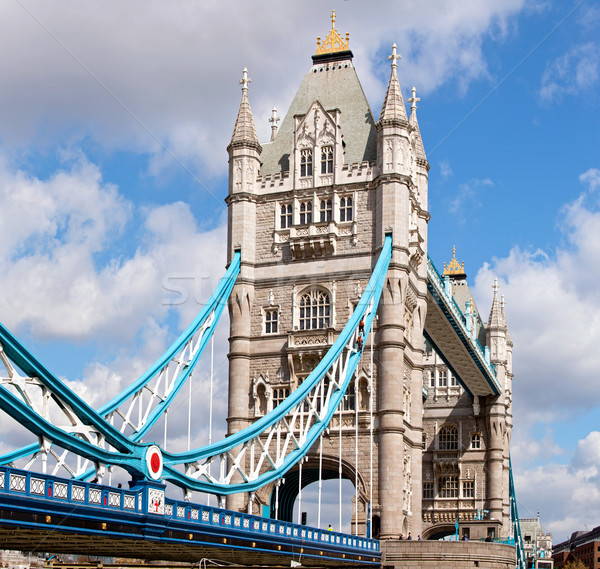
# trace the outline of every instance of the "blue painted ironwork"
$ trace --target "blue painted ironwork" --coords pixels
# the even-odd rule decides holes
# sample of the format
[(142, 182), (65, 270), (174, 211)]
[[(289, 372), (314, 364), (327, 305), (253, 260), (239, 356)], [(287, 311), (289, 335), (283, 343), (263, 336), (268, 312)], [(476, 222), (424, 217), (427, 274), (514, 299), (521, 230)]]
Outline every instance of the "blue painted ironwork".
[[(139, 444), (140, 440), (163, 414), (190, 376), (217, 324), (240, 270), (240, 253), (236, 252), (227, 271), (209, 300), (195, 319), (166, 352), (136, 381), (111, 401), (96, 412), (47, 370), (0, 323), (0, 355), (9, 375), (0, 382), (0, 407), (41, 438), (41, 444), (33, 444), (0, 457), (0, 464), (9, 464), (21, 458), (37, 454), (42, 450), (47, 454), (52, 443), (98, 464), (119, 465), (138, 475), (149, 476), (145, 457), (149, 444)], [(55, 426), (34, 409), (35, 405), (26, 389), (33, 384), (39, 388), (47, 398), (51, 398), (67, 416), (68, 431)], [(89, 469), (85, 463), (76, 472), (66, 467), (64, 450), (61, 455), (56, 455), (58, 466), (64, 465), (71, 475), (85, 478), (93, 475), (95, 469)], [(152, 395), (142, 410), (144, 390)], [(140, 416), (137, 423), (132, 417), (134, 407), (138, 408)], [(12, 362), (29, 377), (21, 377), (12, 366)], [(79, 433), (73, 427), (73, 417), (79, 420)], [(116, 452), (105, 451), (106, 445), (112, 446)], [(15, 389), (16, 395), (3, 387), (10, 386)], [(162, 394), (157, 393), (161, 383), (164, 389)], [(113, 425), (115, 421), (120, 422), (119, 429)]]
[[(253, 491), (281, 477), (305, 455), (328, 425), (347, 389), (362, 354), (362, 350), (373, 323), (391, 257), (392, 247), (391, 235), (387, 235), (373, 273), (353, 314), (335, 342), (313, 371), (295, 391), (274, 409), (248, 427), (217, 443), (192, 451), (175, 454), (164, 452), (164, 463), (163, 478), (177, 485), (193, 490), (222, 495)], [(364, 323), (362, 346), (358, 347), (359, 324), (362, 319)], [(219, 462), (219, 474), (213, 476), (210, 467), (214, 459)], [(185, 465), (185, 474), (176, 469), (175, 465)], [(240, 481), (233, 479), (238, 474)]]
[[(469, 330), (467, 324), (467, 319), (458, 306), (456, 302), (430, 258), (428, 256), (427, 267), (427, 274), (428, 278), (427, 285), (429, 291), (442, 310), (458, 337), (469, 353), (473, 360), (492, 390), (493, 394), (498, 395), (503, 391), (498, 381), (494, 367), (489, 360), (489, 356)], [(455, 374), (459, 379), (461, 374)], [(426, 334), (429, 340), (432, 339)]]
[(514, 481), (513, 477), (512, 462), (509, 455), (509, 488), (510, 514), (516, 551), (516, 569), (527, 569), (526, 555), (523, 541), (521, 531), (517, 505)]
[[(365, 565), (378, 565), (381, 558), (380, 545), (377, 540), (299, 525), (209, 506), (164, 498), (165, 485), (153, 482), (141, 482), (129, 489), (121, 489), (92, 483), (29, 472), (8, 467), (0, 467), (0, 513), (3, 509), (24, 514), (2, 516), (2, 524), (9, 526), (106, 536), (140, 538), (140, 533), (159, 541), (174, 541), (165, 535), (167, 529), (189, 532), (195, 543), (209, 543), (215, 547), (256, 551), (263, 547), (268, 552), (278, 551), (281, 556), (298, 558), (300, 550), (303, 557)], [(53, 515), (59, 515), (59, 520), (52, 522)], [(44, 522), (45, 514), (51, 519)], [(232, 543), (230, 538), (235, 538), (237, 543)]]

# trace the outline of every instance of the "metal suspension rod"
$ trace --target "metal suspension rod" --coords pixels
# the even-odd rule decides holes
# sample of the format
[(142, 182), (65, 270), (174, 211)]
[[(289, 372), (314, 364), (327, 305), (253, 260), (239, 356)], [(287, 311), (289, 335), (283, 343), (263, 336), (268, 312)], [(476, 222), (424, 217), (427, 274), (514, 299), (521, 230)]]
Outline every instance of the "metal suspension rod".
[(321, 526), (321, 511), (322, 489), (322, 468), (323, 446), (323, 432), (320, 436), (319, 457), (319, 471), (318, 494), (318, 517), (317, 526), (320, 530)]
[(302, 466), (304, 461), (302, 459), (299, 463), (299, 482), (298, 505), (298, 525), (302, 524), (301, 523), (302, 507)]
[(355, 535), (358, 535), (358, 499), (359, 495), (358, 488), (358, 440), (359, 432), (358, 421), (359, 417), (358, 408), (358, 376), (355, 370), (354, 400), (355, 414), (355, 513), (355, 526), (356, 530)]
[(342, 412), (343, 400), (341, 400), (339, 408), (339, 427), (338, 431), (339, 435), (339, 465), (338, 469), (339, 477), (338, 487), (339, 497), (339, 532), (342, 532)]
[(369, 528), (368, 537), (371, 538), (373, 533), (372, 526), (373, 483), (373, 389), (374, 386), (373, 381), (373, 339), (374, 333), (372, 327), (370, 337), (370, 356), (369, 389), (369, 402), (370, 424), (370, 480), (369, 487), (370, 485), (369, 494)]

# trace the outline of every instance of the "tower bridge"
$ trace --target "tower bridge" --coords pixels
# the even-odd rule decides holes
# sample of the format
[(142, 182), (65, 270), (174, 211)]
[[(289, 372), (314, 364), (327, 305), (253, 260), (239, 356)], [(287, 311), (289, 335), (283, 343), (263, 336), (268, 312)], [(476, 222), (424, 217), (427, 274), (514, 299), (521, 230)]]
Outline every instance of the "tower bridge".
[[(136, 381), (96, 412), (44, 367), (5, 327), (0, 326), (0, 408), (33, 433), (39, 441), (0, 456), (0, 545), (20, 548), (43, 535), (65, 534), (60, 547), (77, 548), (89, 537), (101, 550), (124, 550), (172, 559), (211, 554), (229, 561), (275, 564), (292, 559), (307, 565), (368, 564), (398, 566), (407, 558), (426, 567), (485, 557), (488, 567), (523, 566), (509, 453), (512, 424), (512, 342), (496, 285), (488, 321), (484, 323), (469, 289), (464, 268), (454, 256), (441, 275), (427, 255), (429, 167), (417, 119), (417, 95), (413, 87), (408, 116), (398, 78), (398, 48), (392, 46), (390, 76), (380, 115), (376, 122), (358, 79), (348, 38), (340, 36), (332, 16), (332, 29), (321, 43), (283, 121), (273, 113), (271, 141), (259, 143), (250, 104), (248, 72), (242, 72), (241, 101), (228, 151), (229, 161), (227, 271), (208, 303), (170, 349)], [(200, 448), (177, 453), (147, 438), (149, 433), (187, 383), (227, 303), (230, 316), (227, 438)], [(292, 523), (293, 505), (308, 484), (334, 477), (351, 479), (355, 486), (350, 535)], [(133, 478), (128, 491), (102, 484), (113, 468), (122, 468)], [(217, 495), (219, 509), (194, 503), (192, 491)], [(460, 537), (494, 542), (468, 545), (432, 541)], [(165, 492), (167, 482), (184, 490), (182, 502), (173, 501)], [(411, 545), (398, 542), (399, 535), (414, 537)]]

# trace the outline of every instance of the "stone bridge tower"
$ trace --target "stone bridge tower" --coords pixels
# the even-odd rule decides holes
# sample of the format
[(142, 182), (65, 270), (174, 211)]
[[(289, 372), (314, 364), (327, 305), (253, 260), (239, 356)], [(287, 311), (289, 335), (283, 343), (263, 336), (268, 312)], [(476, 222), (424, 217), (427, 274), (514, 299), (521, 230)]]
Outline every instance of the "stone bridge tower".
[[(421, 531), (421, 491), (423, 338), (427, 290), (426, 279), (428, 166), (416, 117), (416, 97), (413, 91), (411, 114), (407, 116), (398, 78), (396, 45), (392, 47), (390, 79), (378, 123), (375, 120), (358, 79), (348, 41), (337, 32), (333, 14), (331, 30), (323, 42), (317, 41), (317, 52), (278, 131), (276, 114), (272, 118), (272, 141), (260, 145), (248, 99), (248, 76), (244, 69), (241, 102), (229, 151), (229, 214), (228, 255), (241, 248), (242, 268), (230, 302), (231, 327), (228, 432), (234, 433), (274, 408), (303, 381), (340, 333), (366, 285), (387, 233), (393, 235), (393, 253), (375, 328), (372, 367), (366, 351), (342, 410), (323, 439), (323, 478), (338, 477), (340, 432), (343, 476), (353, 481), (358, 475), (358, 519), (352, 520), (364, 534), (372, 479), (374, 529), (383, 537)], [(297, 471), (288, 473), (285, 484), (264, 488), (254, 496), (235, 495), (228, 499), (228, 507), (269, 513), (290, 521), (299, 481)], [(302, 469), (302, 485), (314, 481), (320, 452), (317, 446)], [(356, 431), (360, 449), (358, 466), (354, 460)], [(373, 425), (370, 410), (371, 373), (373, 378)], [(372, 432), (374, 460), (371, 476), (370, 453)]]

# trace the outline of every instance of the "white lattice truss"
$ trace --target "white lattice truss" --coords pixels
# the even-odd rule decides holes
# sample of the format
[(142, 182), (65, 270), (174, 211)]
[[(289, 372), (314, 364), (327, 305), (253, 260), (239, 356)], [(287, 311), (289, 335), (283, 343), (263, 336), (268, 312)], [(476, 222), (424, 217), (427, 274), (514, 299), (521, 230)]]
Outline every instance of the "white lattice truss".
[[(193, 364), (197, 361), (204, 336), (211, 333), (215, 322), (215, 309), (172, 357), (147, 380), (145, 374), (129, 389), (98, 411), (101, 417), (132, 441), (139, 441), (161, 414), (166, 411), (169, 403), (192, 372)], [(37, 377), (28, 377), (20, 375), (6, 355), (0, 341), (0, 359), (6, 371), (0, 378), (0, 385), (10, 390), (19, 397), (42, 418), (64, 431), (107, 451), (115, 451), (111, 445), (107, 444), (103, 435), (94, 425), (83, 423), (70, 403), (51, 390)], [(41, 459), (43, 472), (47, 473), (49, 461), (53, 462), (52, 475), (66, 472), (69, 477), (88, 478), (94, 475), (101, 481), (106, 465), (76, 456), (66, 450), (57, 448), (49, 438), (40, 436), (38, 444), (30, 445), (13, 454), (14, 458), (5, 462), (12, 466), (19, 460), (19, 467), (29, 471)]]
[[(279, 476), (298, 461), (298, 455), (303, 456), (327, 427), (331, 418), (339, 406), (354, 374), (361, 352), (356, 346), (360, 330), (355, 329), (339, 354), (319, 377), (312, 377), (318, 369), (313, 372), (297, 390), (297, 395), (302, 395), (301, 390), (317, 382), (314, 386), (295, 402), (285, 415), (257, 434), (233, 449), (213, 454), (197, 461), (183, 462), (186, 477), (205, 481), (211, 485), (225, 487), (237, 482), (244, 485), (261, 480), (261, 485)], [(374, 303), (372, 297), (364, 313), (364, 319), (371, 321)], [(175, 464), (166, 457), (165, 464)], [(287, 400), (293, 400), (294, 392)]]

